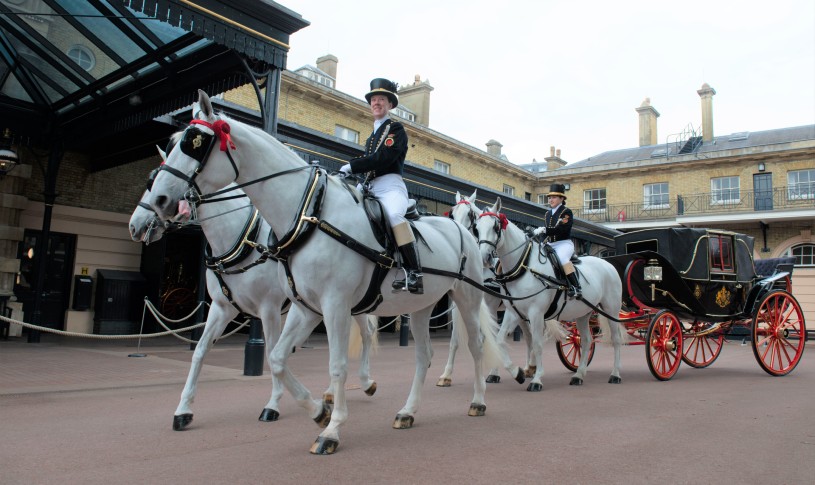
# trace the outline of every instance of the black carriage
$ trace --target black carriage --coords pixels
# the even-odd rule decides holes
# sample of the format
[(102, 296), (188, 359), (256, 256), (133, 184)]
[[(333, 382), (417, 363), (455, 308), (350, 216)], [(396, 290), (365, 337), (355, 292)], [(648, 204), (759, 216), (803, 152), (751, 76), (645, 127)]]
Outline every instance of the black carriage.
[(646, 347), (647, 362), (652, 373), (659, 380), (670, 380), (676, 373), (682, 361), (693, 367), (702, 368), (714, 363), (726, 340), (750, 341), (758, 364), (770, 375), (781, 376), (789, 373), (799, 364), (807, 336), (803, 311), (792, 293), (791, 278), (795, 258), (778, 258), (753, 261), (753, 238), (747, 235), (724, 231), (692, 228), (657, 228), (626, 233), (615, 237), (617, 255), (606, 258), (617, 270), (623, 283), (623, 309), (620, 316), (629, 334)]

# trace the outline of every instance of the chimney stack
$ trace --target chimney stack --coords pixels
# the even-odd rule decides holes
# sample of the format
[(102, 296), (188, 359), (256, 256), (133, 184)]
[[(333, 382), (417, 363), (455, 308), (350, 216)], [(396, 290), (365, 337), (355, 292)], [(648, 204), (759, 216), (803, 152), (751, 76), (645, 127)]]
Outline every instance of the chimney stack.
[(701, 99), (702, 119), (702, 126), (703, 142), (710, 142), (714, 139), (713, 124), (712, 98), (717, 92), (705, 82), (697, 92)]
[(321, 70), (333, 78), (336, 87), (338, 58), (336, 56), (329, 54), (322, 56), (317, 59), (317, 68)]
[(566, 165), (565, 161), (561, 159), (561, 150), (554, 147), (556, 146), (550, 146), (550, 156), (545, 158), (547, 166), (546, 170), (549, 171), (555, 170), (562, 167)]
[(488, 154), (492, 155), (496, 157), (501, 157), (502, 147), (503, 145), (499, 142), (493, 139), (491, 139), (486, 143), (487, 149)]
[(411, 111), (416, 115), (416, 122), (424, 126), (429, 126), (430, 98), (430, 92), (434, 90), (427, 80), (421, 82), (420, 75), (417, 74), (412, 85), (401, 87), (398, 91), (400, 103)]
[(636, 108), (636, 110), (639, 114), (639, 147), (645, 146), (656, 145), (658, 142), (657, 129), (657, 119), (660, 115), (660, 113), (650, 105), (650, 98), (646, 97), (640, 107)]

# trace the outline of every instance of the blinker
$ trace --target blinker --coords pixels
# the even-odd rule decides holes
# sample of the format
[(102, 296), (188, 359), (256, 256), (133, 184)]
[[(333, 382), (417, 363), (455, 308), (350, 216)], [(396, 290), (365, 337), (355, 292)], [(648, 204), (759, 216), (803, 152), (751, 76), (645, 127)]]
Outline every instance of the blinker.
[(215, 140), (215, 136), (204, 132), (196, 128), (190, 127), (185, 130), (183, 137), (179, 143), (181, 151), (186, 155), (202, 164), (204, 163), (208, 155), (211, 150)]

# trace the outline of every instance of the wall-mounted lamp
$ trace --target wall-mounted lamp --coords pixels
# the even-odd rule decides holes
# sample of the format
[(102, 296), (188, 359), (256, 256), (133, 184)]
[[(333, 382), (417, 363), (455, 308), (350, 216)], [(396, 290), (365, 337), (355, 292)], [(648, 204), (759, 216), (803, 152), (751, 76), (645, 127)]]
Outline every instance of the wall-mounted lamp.
[(758, 165), (758, 168), (759, 172), (764, 172), (766, 168), (765, 164), (762, 162), (761, 161)]
[(567, 191), (571, 190), (569, 189), (571, 188), (569, 183), (565, 183), (567, 184), (564, 184), (564, 189)]
[(12, 146), (12, 137), (11, 132), (8, 128), (4, 129), (2, 138), (0, 138), (0, 178), (3, 177), (16, 167), (19, 162), (19, 158)]

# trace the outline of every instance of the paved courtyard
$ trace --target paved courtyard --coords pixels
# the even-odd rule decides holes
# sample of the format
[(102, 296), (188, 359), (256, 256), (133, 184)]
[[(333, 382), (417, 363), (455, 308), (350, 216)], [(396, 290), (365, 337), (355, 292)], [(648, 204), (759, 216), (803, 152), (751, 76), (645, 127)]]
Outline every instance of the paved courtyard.
[[(559, 362), (552, 342), (546, 347), (544, 391), (531, 394), (503, 373), (501, 383), (487, 385), (487, 415), (480, 418), (466, 416), (472, 392), (472, 362), (466, 349), (460, 352), (451, 388), (434, 386), (447, 358), (448, 333), (433, 334), (434, 359), (424, 388), (423, 401), (412, 430), (393, 430), (390, 424), (406, 398), (414, 370), (414, 347), (400, 347), (397, 334), (382, 334), (379, 351), (372, 357), (372, 373), (379, 391), (370, 398), (359, 389), (356, 360), (351, 361), (347, 386), (350, 418), (342, 430), (338, 452), (332, 456), (314, 456), (307, 452), (320, 431), (286, 393), (278, 422), (266, 423), (256, 420), (271, 392), (268, 368), (261, 377), (243, 377), (245, 336), (238, 335), (219, 343), (205, 361), (191, 427), (180, 433), (170, 428), (192, 354), (187, 344), (173, 339), (143, 340), (140, 349), (147, 357), (128, 357), (136, 351), (136, 341), (99, 341), (43, 335), (41, 344), (27, 344), (24, 338), (0, 342), (0, 484), (171, 484), (348, 483), (382, 484), (639, 483), (686, 483), (791, 484), (815, 482), (815, 356), (810, 342), (799, 367), (787, 377), (771, 377), (758, 367), (749, 345), (728, 342), (718, 360), (708, 369), (681, 368), (673, 381), (659, 382), (649, 373), (642, 345), (623, 348), (622, 385), (606, 384), (611, 368), (611, 348), (599, 345), (584, 387), (568, 386), (570, 375)], [(328, 353), (324, 335), (316, 334), (290, 358), (293, 371), (317, 395), (326, 387)], [(509, 341), (513, 358), (520, 364), (526, 355), (522, 342)]]

